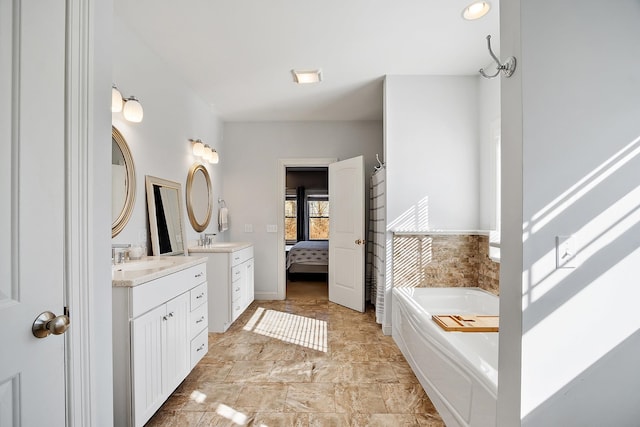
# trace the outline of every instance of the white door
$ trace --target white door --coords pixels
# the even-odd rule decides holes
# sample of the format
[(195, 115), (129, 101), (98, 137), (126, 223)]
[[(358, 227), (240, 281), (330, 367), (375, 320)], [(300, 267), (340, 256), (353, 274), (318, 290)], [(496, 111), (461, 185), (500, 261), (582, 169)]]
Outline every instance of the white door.
[(65, 335), (50, 335), (45, 338), (36, 338), (32, 332), (32, 324), (41, 312), (49, 311), (61, 316), (64, 310), (65, 202), (65, 1), (36, 1), (0, 0), (0, 156), (0, 344), (0, 426), (65, 426)]
[(329, 254), (329, 300), (357, 311), (364, 312), (364, 299), (365, 225), (364, 163), (363, 156), (329, 164), (330, 221)]

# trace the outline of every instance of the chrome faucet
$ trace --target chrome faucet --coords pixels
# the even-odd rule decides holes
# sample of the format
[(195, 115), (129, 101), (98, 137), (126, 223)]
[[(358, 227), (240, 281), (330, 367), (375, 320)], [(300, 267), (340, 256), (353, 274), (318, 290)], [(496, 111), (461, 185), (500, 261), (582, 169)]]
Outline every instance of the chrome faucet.
[(112, 244), (112, 265), (122, 264), (126, 260), (128, 253), (128, 251), (132, 244)]

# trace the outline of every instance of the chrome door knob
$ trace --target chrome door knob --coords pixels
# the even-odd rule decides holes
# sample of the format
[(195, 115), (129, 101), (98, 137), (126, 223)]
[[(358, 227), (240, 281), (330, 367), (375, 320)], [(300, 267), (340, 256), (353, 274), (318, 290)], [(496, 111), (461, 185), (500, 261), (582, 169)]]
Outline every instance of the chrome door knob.
[(50, 334), (59, 335), (65, 332), (68, 328), (70, 324), (70, 318), (66, 315), (57, 316), (53, 313), (49, 311), (45, 311), (39, 315), (33, 323), (32, 330), (33, 335), (38, 338), (44, 338), (50, 335)]

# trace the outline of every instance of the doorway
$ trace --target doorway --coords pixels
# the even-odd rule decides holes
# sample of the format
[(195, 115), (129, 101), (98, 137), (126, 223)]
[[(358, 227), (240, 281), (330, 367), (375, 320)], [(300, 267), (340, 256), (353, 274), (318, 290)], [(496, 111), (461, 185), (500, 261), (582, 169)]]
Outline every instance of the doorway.
[[(285, 299), (289, 297), (302, 298), (328, 298), (323, 295), (327, 290), (327, 279), (326, 268), (321, 265), (295, 266), (290, 274), (287, 264), (288, 255), (294, 244), (298, 242), (309, 242), (310, 246), (319, 245), (328, 240), (322, 238), (323, 223), (328, 221), (326, 209), (328, 204), (328, 183), (327, 172), (329, 164), (336, 162), (336, 158), (322, 158), (318, 159), (281, 159), (279, 170), (279, 220), (280, 224), (278, 236), (278, 299)], [(297, 187), (304, 187), (303, 191)], [(286, 182), (289, 174), (289, 183)]]

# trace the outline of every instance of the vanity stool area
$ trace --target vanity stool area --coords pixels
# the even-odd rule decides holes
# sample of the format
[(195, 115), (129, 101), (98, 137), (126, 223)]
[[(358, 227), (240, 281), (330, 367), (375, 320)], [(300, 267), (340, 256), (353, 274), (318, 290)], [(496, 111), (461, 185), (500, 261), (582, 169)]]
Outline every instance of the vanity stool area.
[(207, 271), (205, 257), (177, 256), (156, 256), (145, 258), (141, 261), (121, 264), (114, 267), (112, 280), (113, 290), (114, 426), (143, 426), (165, 401), (208, 351)]
[(207, 263), (208, 291), (211, 297), (208, 301), (209, 310), (208, 315), (209, 332), (225, 332), (230, 326), (247, 308), (254, 301), (254, 255), (252, 243), (243, 242), (220, 242), (209, 245), (189, 248), (190, 253), (196, 255), (206, 255), (208, 259)]

